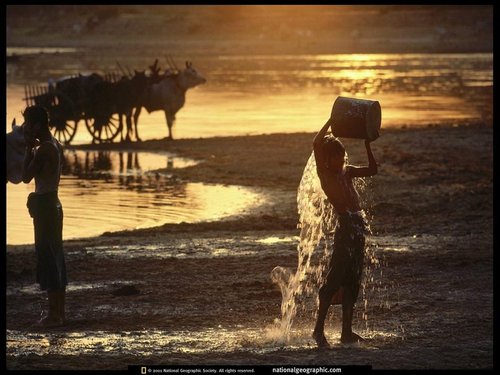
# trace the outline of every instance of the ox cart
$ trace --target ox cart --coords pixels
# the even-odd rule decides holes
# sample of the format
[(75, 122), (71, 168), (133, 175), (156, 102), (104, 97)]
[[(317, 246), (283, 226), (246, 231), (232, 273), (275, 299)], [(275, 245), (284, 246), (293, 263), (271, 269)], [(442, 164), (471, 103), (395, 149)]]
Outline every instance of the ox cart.
[[(207, 81), (192, 66), (191, 62), (186, 62), (186, 68), (180, 71), (173, 61), (169, 63), (170, 67), (163, 74), (159, 74), (160, 69), (157, 65), (158, 59), (149, 67), (151, 72), (148, 76), (144, 71), (125, 74), (120, 65), (124, 75), (120, 77), (116, 74), (107, 74), (103, 76), (96, 73), (63, 78), (54, 83), (50, 81), (46, 87), (38, 86), (25, 86), (25, 97), (26, 105), (40, 105), (47, 109), (49, 116), (49, 127), (56, 138), (63, 144), (70, 144), (76, 133), (79, 122), (83, 120), (92, 138), (92, 143), (112, 142), (120, 133), (122, 140), (130, 141), (135, 135), (136, 140), (140, 140), (137, 129), (138, 119), (142, 106), (149, 112), (161, 110), (165, 111), (165, 116), (169, 132), (169, 138), (172, 138), (172, 128), (175, 118), (175, 114), (183, 107), (187, 90)], [(123, 117), (127, 121), (124, 127)]]
[(104, 100), (96, 100), (95, 96), (100, 88), (117, 82), (116, 74), (110, 74), (103, 76), (94, 73), (89, 75), (79, 75), (63, 78), (55, 82), (49, 82), (46, 87), (38, 86), (25, 86), (25, 96), (26, 106), (39, 105), (45, 107), (48, 112), (50, 121), (49, 126), (53, 134), (61, 143), (68, 144), (72, 141), (76, 133), (79, 122), (83, 120), (92, 138), (92, 142), (111, 142), (120, 132), (120, 120), (112, 105)]

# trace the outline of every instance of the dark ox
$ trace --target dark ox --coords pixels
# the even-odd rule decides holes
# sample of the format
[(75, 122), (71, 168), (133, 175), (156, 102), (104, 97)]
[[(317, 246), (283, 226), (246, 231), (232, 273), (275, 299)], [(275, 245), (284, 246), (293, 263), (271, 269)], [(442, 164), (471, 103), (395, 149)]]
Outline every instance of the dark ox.
[(143, 106), (149, 113), (154, 111), (163, 110), (165, 115), (169, 133), (167, 138), (172, 139), (172, 127), (174, 123), (176, 114), (185, 104), (187, 90), (195, 87), (206, 82), (206, 79), (199, 74), (192, 66), (192, 63), (186, 61), (186, 68), (173, 74), (168, 72), (164, 73), (163, 79), (156, 83), (152, 84), (147, 87), (143, 96), (141, 105), (137, 106), (134, 115), (135, 132), (137, 136), (137, 130), (138, 118)]
[[(103, 80), (95, 85), (92, 89), (89, 96), (87, 114), (96, 120), (100, 127), (99, 131), (102, 131), (102, 127), (108, 122), (110, 117), (115, 113), (119, 115), (119, 130), (121, 134), (121, 141), (125, 140), (130, 141), (132, 134), (132, 115), (133, 109), (141, 105), (146, 88), (153, 82), (150, 77), (146, 76), (145, 71), (135, 71), (133, 77), (128, 77), (124, 76), (116, 82)], [(126, 120), (126, 129), (123, 123), (123, 116)]]
[[(146, 89), (150, 84), (150, 82), (144, 71), (134, 71), (134, 75), (130, 78), (126, 77), (122, 77), (122, 79), (115, 83), (114, 91), (115, 95), (114, 98), (115, 112), (118, 113), (121, 132), (122, 133), (121, 140), (131, 141), (133, 129), (132, 122), (133, 109), (141, 104), (141, 99), (144, 94)], [(126, 119), (126, 125), (125, 138), (123, 134), (124, 129), (123, 125), (123, 115)], [(138, 138), (137, 131), (136, 132), (136, 138)]]

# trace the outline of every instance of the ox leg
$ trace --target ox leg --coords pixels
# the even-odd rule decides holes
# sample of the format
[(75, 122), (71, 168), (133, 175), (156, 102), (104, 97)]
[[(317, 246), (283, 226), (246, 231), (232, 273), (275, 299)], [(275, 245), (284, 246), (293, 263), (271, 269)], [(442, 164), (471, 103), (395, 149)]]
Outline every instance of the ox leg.
[(118, 113), (119, 121), (119, 128), (120, 138), (120, 142), (122, 142), (124, 141), (124, 137), (123, 132), (124, 132), (123, 127), (123, 123), (122, 114), (120, 113)]
[(137, 141), (141, 141), (141, 140), (138, 134), (138, 119), (141, 112), (142, 107), (137, 107), (133, 115), (133, 124)]
[(126, 124), (127, 128), (126, 139), (129, 143), (130, 142), (132, 138), (132, 131), (133, 133), (132, 124), (132, 115), (131, 110), (130, 112), (126, 114)]
[(173, 139), (172, 132), (172, 128), (174, 121), (175, 117), (171, 114), (167, 112), (165, 112), (168, 129), (169, 132), (168, 139)]
[(100, 126), (98, 132), (98, 143), (102, 143), (102, 140), (101, 135), (102, 137), (103, 124), (100, 124)]

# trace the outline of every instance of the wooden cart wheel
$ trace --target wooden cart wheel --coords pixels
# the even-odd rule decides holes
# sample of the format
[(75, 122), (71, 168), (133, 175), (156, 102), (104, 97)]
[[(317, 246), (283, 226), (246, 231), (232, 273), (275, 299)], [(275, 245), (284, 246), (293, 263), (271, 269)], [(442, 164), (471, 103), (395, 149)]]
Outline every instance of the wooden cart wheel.
[(51, 131), (55, 138), (61, 143), (68, 146), (73, 139), (76, 133), (77, 128), (78, 120), (73, 121), (57, 120), (55, 121), (51, 121), (50, 125)]
[(113, 114), (109, 116), (97, 116), (94, 118), (85, 118), (85, 122), (88, 130), (93, 137), (93, 141), (104, 142), (111, 142), (119, 134), (120, 130), (119, 122), (119, 118), (118, 114)]
[(72, 141), (76, 133), (78, 121), (80, 117), (75, 104), (67, 94), (56, 90), (52, 95), (53, 104), (48, 108), (51, 132), (60, 143), (68, 145)]

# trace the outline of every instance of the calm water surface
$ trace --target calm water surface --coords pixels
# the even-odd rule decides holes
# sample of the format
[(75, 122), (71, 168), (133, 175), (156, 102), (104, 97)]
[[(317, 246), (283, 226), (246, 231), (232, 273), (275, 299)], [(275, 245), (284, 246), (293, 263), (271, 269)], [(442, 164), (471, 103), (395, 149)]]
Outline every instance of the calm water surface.
[[(226, 186), (187, 182), (178, 180), (168, 171), (195, 165), (195, 161), (181, 158), (165, 153), (102, 151), (83, 151), (65, 150), (65, 166), (59, 189), (59, 195), (64, 211), (64, 222), (63, 239), (69, 239), (99, 235), (106, 231), (111, 231), (149, 227), (165, 223), (194, 222), (219, 219), (230, 215), (241, 214), (246, 210), (261, 203), (265, 198), (250, 189), (236, 186)], [(7, 244), (22, 244), (34, 242), (33, 224), (26, 207), (27, 195), (34, 190), (34, 181), (29, 184), (7, 184)], [(152, 171), (161, 168), (167, 168), (167, 173), (161, 174)]]
[[(207, 83), (189, 90), (184, 108), (179, 111), (174, 129), (174, 138), (190, 138), (286, 132), (313, 132), (329, 117), (334, 100), (340, 95), (379, 100), (382, 108), (382, 127), (409, 126), (487, 120), (492, 113), (493, 53), (476, 53), (472, 54), (367, 54), (297, 55), (230, 55), (196, 56), (192, 58), (194, 67), (207, 79)], [(36, 74), (21, 64), (7, 64), (7, 131), (14, 116), (20, 121), (24, 104), (24, 83), (47, 85), (48, 78), (55, 79), (80, 72), (117, 72), (116, 59), (127, 62), (127, 56), (118, 56), (111, 61), (104, 60), (97, 63), (92, 54), (75, 54), (75, 62), (37, 66)], [(168, 133), (163, 112), (148, 113), (143, 109), (139, 121), (139, 133), (142, 139), (164, 138)], [(84, 123), (80, 121), (73, 144), (88, 143), (91, 139)], [(128, 62), (131, 68), (144, 69), (152, 63), (154, 56)], [(166, 62), (160, 60), (160, 66), (167, 67)]]
[[(178, 113), (173, 131), (176, 138), (191, 138), (269, 133), (314, 132), (329, 118), (334, 99), (340, 95), (378, 100), (382, 108), (382, 137), (384, 128), (405, 126), (409, 127), (477, 121), (492, 121), (493, 53), (473, 54), (425, 54), (249, 55), (202, 55), (190, 57), (195, 68), (207, 79), (207, 83), (188, 91), (186, 105)], [(132, 228), (156, 223), (215, 219), (240, 210), (257, 197), (247, 189), (178, 182), (171, 178), (148, 173), (150, 169), (164, 168), (170, 161), (172, 168), (188, 167), (189, 163), (174, 156), (143, 153), (109, 153), (105, 156), (96, 153), (66, 152), (67, 159), (73, 161), (61, 183), (60, 194), (65, 210), (65, 238), (98, 234), (104, 231)], [(37, 63), (35, 67), (21, 60), (7, 64), (7, 98), (6, 131), (10, 130), (12, 119), (22, 122), (24, 84), (47, 85), (48, 80), (79, 73), (97, 72), (102, 73), (117, 72), (116, 61), (122, 62), (131, 68), (144, 69), (151, 64), (156, 55), (133, 59), (126, 55), (99, 59), (93, 54), (71, 49), (8, 49), (7, 54), (27, 55), (37, 53), (54, 54), (52, 63)], [(7, 243), (32, 242), (32, 225), (25, 206), (26, 196), (34, 189), (33, 185), (15, 185), (7, 184)], [(139, 134), (143, 140), (164, 138), (168, 133), (163, 112), (148, 113), (143, 109), (139, 122)], [(84, 123), (79, 121), (73, 144), (88, 144), (92, 140)], [(132, 168), (123, 167), (135, 160), (140, 164)], [(166, 62), (160, 60), (160, 66), (167, 67)]]

